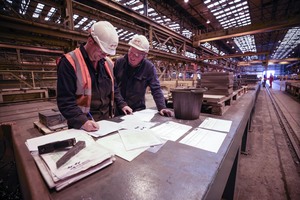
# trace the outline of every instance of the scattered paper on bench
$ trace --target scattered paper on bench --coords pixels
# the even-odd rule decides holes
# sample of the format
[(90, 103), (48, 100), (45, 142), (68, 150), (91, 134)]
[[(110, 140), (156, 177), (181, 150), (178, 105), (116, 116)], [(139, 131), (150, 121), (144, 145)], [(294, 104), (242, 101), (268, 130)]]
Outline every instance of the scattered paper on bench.
[(119, 123), (114, 122), (106, 120), (102, 120), (97, 122), (98, 123), (100, 128), (99, 129), (99, 130), (92, 132), (85, 132), (87, 133), (93, 136), (93, 137), (97, 137), (104, 136), (110, 133), (117, 131), (122, 128)]
[(128, 129), (143, 130), (149, 129), (155, 125), (157, 124), (154, 122), (149, 122), (141, 121), (138, 119), (133, 119), (135, 120), (127, 118), (125, 120), (119, 123), (120, 127), (124, 129)]
[(212, 152), (217, 153), (223, 142), (226, 136), (226, 133), (223, 133), (215, 131), (208, 130), (200, 128), (197, 128), (192, 131), (185, 137), (179, 142), (183, 144), (184, 144), (198, 148), (208, 151)]
[(155, 133), (156, 134), (163, 139), (174, 141), (178, 140), (179, 138), (192, 128), (192, 126), (190, 126), (174, 122), (171, 122), (169, 121), (155, 127), (151, 128)]
[(138, 119), (140, 121), (145, 121), (149, 122), (154, 116), (158, 111), (157, 110), (149, 109), (144, 109), (144, 110), (133, 112), (132, 114), (123, 116), (123, 117), (120, 118), (123, 119), (130, 119), (134, 120)]
[(142, 130), (144, 131), (138, 130), (121, 130), (120, 129), (119, 134), (126, 150), (131, 150), (145, 147), (149, 147), (162, 144), (162, 141), (152, 132), (154, 131), (147, 129), (149, 130)]
[(232, 121), (228, 120), (224, 120), (220, 119), (210, 118), (209, 117), (205, 119), (199, 126), (201, 128), (212, 130), (224, 132), (229, 132), (231, 127)]
[(113, 134), (105, 137), (101, 138), (96, 141), (99, 145), (100, 144), (108, 149), (114, 153), (118, 156), (128, 161), (131, 161), (143, 152), (148, 149), (148, 147), (140, 148), (128, 151), (125, 148), (119, 134)]

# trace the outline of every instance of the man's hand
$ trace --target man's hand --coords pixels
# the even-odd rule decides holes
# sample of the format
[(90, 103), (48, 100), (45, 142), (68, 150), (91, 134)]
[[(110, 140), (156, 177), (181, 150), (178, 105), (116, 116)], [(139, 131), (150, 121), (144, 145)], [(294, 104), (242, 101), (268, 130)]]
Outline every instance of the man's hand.
[(97, 131), (99, 129), (99, 125), (94, 121), (93, 120), (89, 120), (85, 122), (85, 123), (81, 128), (88, 132)]
[(164, 116), (171, 117), (173, 116), (173, 112), (171, 110), (167, 109), (163, 109), (159, 111), (160, 115)]
[(128, 106), (124, 106), (122, 109), (123, 112), (126, 116), (128, 114), (132, 114), (132, 109)]

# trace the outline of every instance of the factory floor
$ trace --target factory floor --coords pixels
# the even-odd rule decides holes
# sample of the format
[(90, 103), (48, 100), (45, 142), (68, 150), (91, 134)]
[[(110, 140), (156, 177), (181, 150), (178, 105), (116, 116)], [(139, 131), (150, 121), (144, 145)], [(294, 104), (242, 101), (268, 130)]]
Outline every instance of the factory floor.
[(280, 125), (275, 111), (266, 89), (268, 89), (276, 101), (280, 106), (289, 122), (293, 127), (294, 132), (299, 136), (300, 126), (300, 100), (292, 97), (284, 91), (284, 82), (280, 91), (280, 81), (275, 81), (272, 88), (267, 88), (262, 87), (258, 97), (251, 127), (248, 138), (248, 149), (246, 154), (240, 154), (240, 160), (237, 185), (237, 199), (244, 200), (254, 200), (258, 199), (275, 200), (300, 200), (300, 163), (291, 152), (289, 143)]
[[(275, 200), (296, 200), (300, 199), (300, 165), (291, 152), (285, 135), (279, 123), (271, 101), (268, 95), (269, 90), (284, 112), (288, 120), (293, 124), (293, 128), (298, 135), (300, 128), (300, 101), (286, 93), (283, 85), (281, 91), (279, 88), (279, 81), (274, 81), (272, 89), (261, 87), (257, 100), (250, 130), (248, 137), (247, 151), (240, 155), (240, 159), (236, 187), (236, 199), (243, 200), (254, 200), (258, 199)], [(0, 108), (0, 123), (14, 121), (20, 126), (26, 129), (32, 129), (34, 121), (38, 120), (38, 112), (45, 109), (49, 109), (55, 107), (55, 101), (50, 101), (46, 102), (39, 102), (5, 106)], [(0, 199), (22, 199), (20, 190), (18, 186), (18, 182), (14, 160), (0, 157)], [(146, 94), (146, 103), (147, 107), (155, 107), (151, 94)], [(6, 155), (11, 155), (11, 152), (6, 152)]]

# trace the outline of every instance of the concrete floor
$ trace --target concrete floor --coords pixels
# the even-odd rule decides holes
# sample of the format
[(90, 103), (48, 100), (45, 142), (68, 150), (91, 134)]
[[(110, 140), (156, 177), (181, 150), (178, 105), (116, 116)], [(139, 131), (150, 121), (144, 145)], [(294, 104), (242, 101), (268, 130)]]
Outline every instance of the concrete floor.
[[(245, 200), (264, 199), (280, 200), (287, 199), (300, 200), (300, 167), (299, 162), (294, 160), (290, 150), (290, 146), (286, 137), (282, 130), (267, 92), (267, 88), (261, 88), (257, 101), (251, 129), (248, 140), (248, 155), (241, 154), (240, 159), (239, 171), (237, 188), (238, 192), (237, 199)], [(285, 92), (280, 90), (280, 81), (275, 81), (272, 89), (269, 89), (278, 104), (285, 114), (286, 117), (293, 126), (293, 128), (297, 134), (299, 134), (300, 128), (300, 105), (299, 101), (289, 95)]]

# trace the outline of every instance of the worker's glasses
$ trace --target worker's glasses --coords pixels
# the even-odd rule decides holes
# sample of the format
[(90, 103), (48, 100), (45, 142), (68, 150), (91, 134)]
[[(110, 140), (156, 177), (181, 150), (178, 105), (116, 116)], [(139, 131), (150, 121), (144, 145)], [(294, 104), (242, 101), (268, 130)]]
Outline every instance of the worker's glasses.
[(145, 53), (141, 53), (133, 52), (132, 48), (131, 50), (130, 48), (128, 52), (130, 55), (137, 57), (135, 58), (143, 58), (146, 54)]

